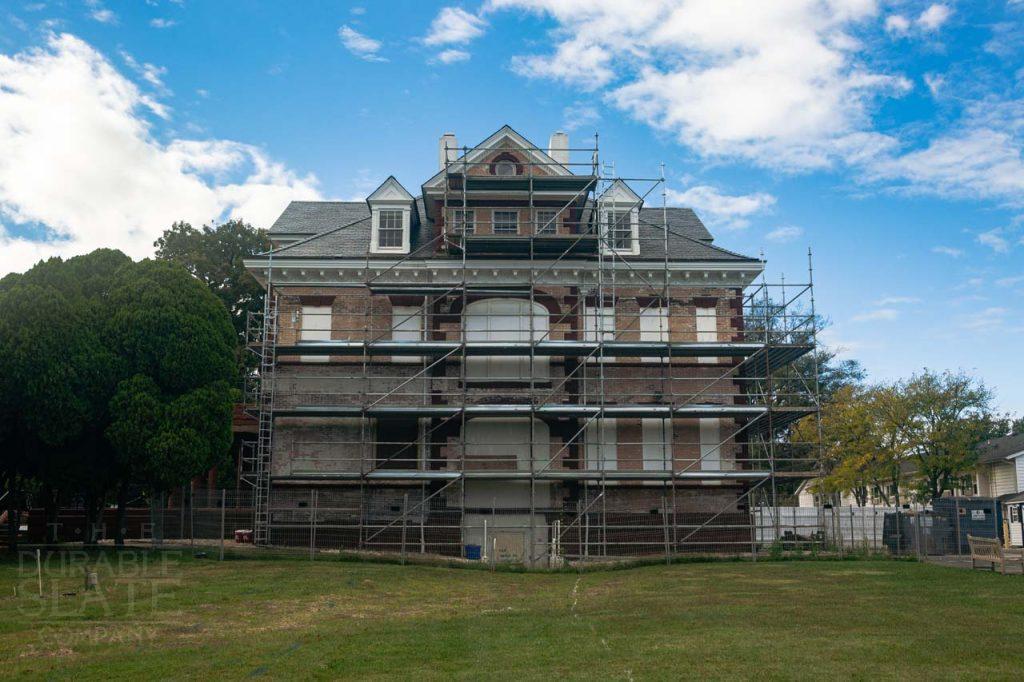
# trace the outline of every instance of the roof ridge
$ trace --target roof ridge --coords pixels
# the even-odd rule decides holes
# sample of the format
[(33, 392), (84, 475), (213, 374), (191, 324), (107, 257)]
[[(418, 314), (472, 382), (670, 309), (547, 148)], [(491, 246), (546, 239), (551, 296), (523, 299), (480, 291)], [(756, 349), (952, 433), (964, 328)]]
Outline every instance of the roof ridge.
[(282, 247), (258, 254), (262, 256), (277, 254), (288, 249), (308, 243), (318, 238), (332, 234), (356, 224), (364, 221), (370, 219), (371, 216), (367, 215), (335, 228), (319, 233), (313, 235), (304, 239), (297, 241)]

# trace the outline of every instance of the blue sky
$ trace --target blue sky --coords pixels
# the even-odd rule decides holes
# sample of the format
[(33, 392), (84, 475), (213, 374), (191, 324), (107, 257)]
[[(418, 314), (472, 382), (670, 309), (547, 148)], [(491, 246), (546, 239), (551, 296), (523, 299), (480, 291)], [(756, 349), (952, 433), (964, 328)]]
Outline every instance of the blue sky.
[(806, 277), (806, 248), (814, 249), (818, 306), (833, 322), (824, 339), (865, 364), (873, 380), (901, 377), (923, 368), (973, 370), (995, 389), (1000, 408), (1024, 413), (1024, 1), (809, 0), (769, 3), (684, 0), (631, 4), (606, 0), (492, 0), (455, 5), (420, 2), (345, 3), (14, 0), (0, 6), (0, 272), (25, 269), (40, 257), (114, 245), (139, 258), (152, 252), (152, 240), (175, 218), (199, 223), (235, 215), (265, 227), (291, 198), (362, 198), (391, 173), (413, 191), (436, 167), (438, 135), (452, 130), (462, 145), (477, 142), (506, 122), (542, 146), (553, 130), (568, 129), (574, 145), (588, 144), (599, 131), (601, 153), (622, 175), (653, 175), (664, 161), (672, 203), (695, 207), (724, 247), (755, 255), (764, 249), (772, 275), (795, 281)]

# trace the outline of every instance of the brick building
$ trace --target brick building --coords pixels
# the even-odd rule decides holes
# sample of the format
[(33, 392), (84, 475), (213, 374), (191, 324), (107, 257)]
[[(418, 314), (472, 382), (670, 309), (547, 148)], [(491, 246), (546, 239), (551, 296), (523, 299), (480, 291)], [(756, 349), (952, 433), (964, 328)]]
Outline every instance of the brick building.
[[(532, 562), (554, 551), (568, 556), (634, 554), (699, 545), (709, 519), (745, 518), (751, 491), (770, 475), (771, 434), (810, 410), (766, 398), (772, 372), (810, 350), (813, 335), (789, 333), (794, 324), (751, 291), (762, 272), (763, 261), (720, 248), (692, 209), (663, 206), (663, 178), (614, 178), (602, 173), (596, 148), (572, 149), (565, 133), (555, 133), (543, 150), (506, 125), (476, 146), (459, 148), (452, 133), (439, 139), (439, 170), (414, 194), (390, 176), (363, 202), (292, 202), (269, 230), (274, 250), (245, 263), (271, 293), (257, 349), (262, 355), (261, 380), (251, 403), (260, 423), (259, 444), (245, 474), (257, 489), (257, 541), (284, 542), (305, 517), (316, 521), (319, 541), (344, 546), (393, 549), (397, 543), (448, 555), (469, 552)], [(749, 534), (725, 534), (714, 541), (750, 544)]]

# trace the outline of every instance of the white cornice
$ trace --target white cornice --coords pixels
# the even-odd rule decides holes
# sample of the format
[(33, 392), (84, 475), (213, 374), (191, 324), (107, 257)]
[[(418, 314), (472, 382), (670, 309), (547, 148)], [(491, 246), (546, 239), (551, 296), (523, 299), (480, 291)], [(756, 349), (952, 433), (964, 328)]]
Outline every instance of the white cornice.
[(272, 282), (278, 285), (315, 286), (363, 286), (369, 279), (378, 284), (391, 283), (405, 285), (439, 285), (448, 286), (465, 281), (477, 284), (523, 284), (535, 281), (549, 286), (560, 285), (572, 286), (596, 285), (599, 279), (608, 286), (613, 282), (618, 286), (644, 286), (653, 283), (664, 283), (665, 274), (672, 286), (717, 287), (748, 286), (763, 271), (763, 263), (758, 261), (737, 263), (709, 262), (659, 262), (620, 262), (599, 264), (594, 261), (534, 261), (532, 272), (529, 261), (492, 260), (476, 259), (465, 262), (465, 272), (461, 260), (418, 259), (401, 261), (385, 259), (299, 259), (273, 258), (272, 273), (268, 274), (269, 259), (251, 258), (244, 261), (245, 266), (265, 286), (269, 275)]

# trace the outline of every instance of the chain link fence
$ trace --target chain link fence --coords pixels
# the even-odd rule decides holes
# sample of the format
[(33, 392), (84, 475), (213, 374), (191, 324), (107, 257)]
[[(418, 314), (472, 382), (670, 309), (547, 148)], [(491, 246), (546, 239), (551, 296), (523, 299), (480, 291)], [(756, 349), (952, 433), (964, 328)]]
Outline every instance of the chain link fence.
[(34, 541), (114, 543), (119, 533), (128, 545), (187, 547), (210, 557), (261, 556), (275, 553), (319, 555), (353, 553), (387, 558), (525, 564), (536, 568), (608, 562), (674, 560), (705, 556), (749, 559), (805, 554), (844, 556), (850, 554), (925, 557), (969, 555), (967, 535), (1005, 540), (1000, 501), (987, 498), (942, 498), (923, 508), (869, 507), (775, 507), (764, 504), (724, 511), (678, 511), (665, 501), (645, 513), (610, 508), (602, 493), (568, 508), (503, 508), (467, 498), (458, 480), (436, 489), (420, 484), (362, 489), (358, 487), (275, 490), (270, 499), (268, 547), (253, 546), (254, 498), (251, 490), (184, 489), (152, 500), (148, 508), (130, 508), (119, 523), (116, 510), (108, 510), (90, 527), (81, 510), (62, 510), (54, 524), (33, 509), (28, 526)]

